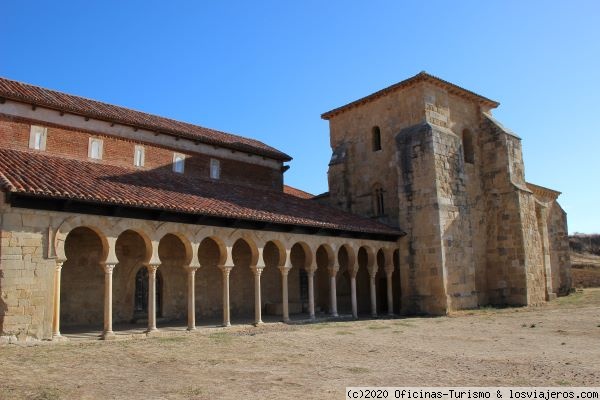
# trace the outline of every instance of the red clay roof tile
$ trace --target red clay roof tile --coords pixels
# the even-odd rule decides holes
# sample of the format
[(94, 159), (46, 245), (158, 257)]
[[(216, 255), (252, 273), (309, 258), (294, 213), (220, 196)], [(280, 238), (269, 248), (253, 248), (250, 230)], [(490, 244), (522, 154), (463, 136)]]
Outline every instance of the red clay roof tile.
[(88, 117), (132, 126), (210, 144), (259, 155), (282, 161), (292, 160), (290, 156), (278, 150), (259, 141), (191, 124), (170, 119), (130, 109), (56, 91), (0, 77), (0, 97), (72, 113)]
[(174, 173), (169, 168), (143, 171), (94, 162), (63, 158), (32, 151), (0, 149), (0, 187), (5, 191), (25, 194), (46, 198), (83, 200), (101, 204), (122, 205), (225, 218), (318, 228), (360, 233), (399, 236), (403, 233), (396, 229), (370, 219), (361, 217), (285, 193), (211, 181)]

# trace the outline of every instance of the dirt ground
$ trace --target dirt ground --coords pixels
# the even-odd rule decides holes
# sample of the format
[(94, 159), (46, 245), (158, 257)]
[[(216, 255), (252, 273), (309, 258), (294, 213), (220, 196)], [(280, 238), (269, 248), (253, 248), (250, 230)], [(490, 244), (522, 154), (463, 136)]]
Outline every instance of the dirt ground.
[(98, 341), (80, 341), (32, 346), (8, 345), (0, 347), (0, 399), (283, 399), (292, 398), (315, 399), (343, 399), (345, 386), (506, 386), (511, 385), (530, 386), (597, 386), (600, 382), (600, 289), (587, 289), (540, 307), (467, 311), (447, 317), (331, 322), (302, 325), (267, 324), (261, 327), (235, 326), (226, 330), (215, 328), (177, 336), (136, 340)]

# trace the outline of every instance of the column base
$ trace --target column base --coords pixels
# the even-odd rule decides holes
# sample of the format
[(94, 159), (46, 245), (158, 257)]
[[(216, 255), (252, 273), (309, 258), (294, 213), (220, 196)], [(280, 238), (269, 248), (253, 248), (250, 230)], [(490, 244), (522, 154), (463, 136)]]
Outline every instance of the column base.
[(394, 313), (388, 313), (388, 315), (387, 313), (388, 317), (392, 318), (396, 316), (395, 315)]
[(316, 316), (315, 315), (311, 315), (310, 314), (309, 319), (314, 321), (315, 319), (316, 321)]
[(377, 318), (379, 316), (376, 314), (371, 314), (372, 319), (373, 318)]
[(229, 322), (225, 322), (227, 323), (224, 323), (220, 326), (225, 327), (231, 327), (231, 323)]
[(101, 336), (101, 339), (104, 340), (112, 340), (116, 339), (116, 335), (115, 335), (114, 331), (110, 331), (106, 332), (103, 332)]
[(333, 313), (332, 312), (331, 317), (339, 317), (339, 314), (337, 313)]
[(57, 333), (52, 335), (52, 341), (58, 341), (56, 342), (63, 341), (68, 341), (68, 339), (60, 334), (61, 333)]
[(289, 323), (290, 321), (290, 319), (288, 318), (283, 318), (282, 321), (284, 323)]
[(157, 328), (150, 328), (146, 330), (146, 334), (147, 336), (151, 336), (155, 335), (159, 332)]
[(193, 331), (197, 330), (196, 326), (192, 326), (194, 327), (187, 327), (187, 331)]
[(257, 322), (256, 322), (252, 325), (256, 326), (254, 327), (262, 325), (265, 323), (261, 320)]

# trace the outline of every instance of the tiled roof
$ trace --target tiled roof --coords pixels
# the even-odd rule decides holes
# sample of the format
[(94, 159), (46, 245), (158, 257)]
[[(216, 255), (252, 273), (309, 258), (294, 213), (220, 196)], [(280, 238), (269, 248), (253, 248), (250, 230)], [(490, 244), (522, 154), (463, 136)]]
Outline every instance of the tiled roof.
[(284, 185), (284, 193), (297, 197), (304, 199), (310, 199), (314, 197), (314, 195), (296, 188), (286, 185)]
[(165, 170), (143, 171), (94, 162), (63, 158), (32, 151), (0, 149), (0, 188), (4, 191), (52, 199), (68, 199), (110, 205), (115, 205), (231, 219), (235, 219), (370, 234), (400, 236), (401, 232), (386, 225), (285, 193), (195, 178)]
[(426, 81), (446, 87), (451, 92), (457, 93), (477, 100), (493, 108), (497, 107), (499, 103), (454, 84), (432, 75), (424, 71), (422, 71), (416, 75), (400, 82), (340, 107), (334, 109), (322, 114), (320, 118), (327, 120), (336, 115), (353, 107), (369, 102), (396, 90), (406, 87), (418, 82)]
[(61, 111), (149, 130), (178, 137), (194, 140), (211, 145), (215, 145), (285, 161), (291, 160), (290, 156), (259, 141), (203, 127), (113, 105), (23, 83), (0, 77), (0, 97)]

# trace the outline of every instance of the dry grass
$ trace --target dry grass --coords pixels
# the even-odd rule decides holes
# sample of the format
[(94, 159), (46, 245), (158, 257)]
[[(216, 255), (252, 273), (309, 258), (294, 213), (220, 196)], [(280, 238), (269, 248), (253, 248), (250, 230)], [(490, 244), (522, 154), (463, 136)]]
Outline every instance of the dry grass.
[(0, 347), (0, 399), (220, 399), (343, 398), (343, 388), (350, 385), (431, 386), (579, 385), (584, 386), (596, 385), (600, 380), (600, 289), (587, 289), (542, 307), (509, 309), (485, 309), (459, 313), (450, 317), (336, 322), (301, 326), (270, 324), (258, 327), (236, 326), (226, 330), (169, 337), (107, 342), (93, 341), (23, 347), (14, 345)]

